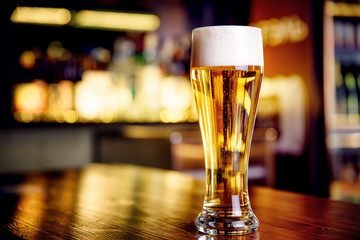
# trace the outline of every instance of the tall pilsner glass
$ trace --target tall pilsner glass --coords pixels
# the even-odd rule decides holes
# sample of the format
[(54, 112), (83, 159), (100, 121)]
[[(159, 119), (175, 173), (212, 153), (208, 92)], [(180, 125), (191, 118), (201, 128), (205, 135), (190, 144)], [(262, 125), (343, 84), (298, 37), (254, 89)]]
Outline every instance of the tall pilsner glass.
[(248, 192), (248, 163), (253, 131), (264, 67), (263, 60), (263, 50), (261, 29), (253, 27), (241, 26), (213, 26), (194, 29), (192, 35), (191, 68), (191, 79), (197, 108), (205, 155), (206, 181), (206, 190), (202, 212), (197, 216), (196, 225), (199, 231), (210, 234), (227, 235), (239, 235), (254, 232), (259, 228), (259, 222), (251, 208)]

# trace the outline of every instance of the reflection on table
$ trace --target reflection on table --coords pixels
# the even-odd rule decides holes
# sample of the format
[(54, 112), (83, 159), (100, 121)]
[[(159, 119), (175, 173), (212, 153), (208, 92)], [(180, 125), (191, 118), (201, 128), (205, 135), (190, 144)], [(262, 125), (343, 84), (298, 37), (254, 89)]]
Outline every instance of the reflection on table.
[[(204, 235), (196, 231), (194, 220), (201, 210), (205, 185), (203, 181), (196, 180), (189, 175), (173, 171), (129, 165), (107, 164), (93, 164), (83, 169), (52, 172), (46, 172), (22, 175), (1, 176), (0, 195), (1, 226), (0, 231), (0, 236), (9, 239), (18, 239), (17, 237), (28, 239), (195, 239), (224, 239), (220, 237)], [(360, 205), (333, 201), (305, 195), (276, 190), (265, 187), (250, 187), (250, 197), (253, 209), (261, 223), (259, 231), (253, 234), (234, 238), (235, 239), (300, 239), (360, 239), (360, 228), (357, 224), (360, 220)]]

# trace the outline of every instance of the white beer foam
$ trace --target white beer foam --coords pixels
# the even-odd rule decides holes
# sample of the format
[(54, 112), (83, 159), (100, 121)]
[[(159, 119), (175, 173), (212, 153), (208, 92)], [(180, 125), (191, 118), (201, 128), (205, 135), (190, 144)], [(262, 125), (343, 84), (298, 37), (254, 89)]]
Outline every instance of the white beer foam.
[(211, 27), (195, 28), (192, 33), (192, 42), (191, 67), (223, 66), (234, 66), (253, 65), (264, 66), (263, 53), (263, 46), (261, 30), (260, 28), (244, 26), (215, 26)]

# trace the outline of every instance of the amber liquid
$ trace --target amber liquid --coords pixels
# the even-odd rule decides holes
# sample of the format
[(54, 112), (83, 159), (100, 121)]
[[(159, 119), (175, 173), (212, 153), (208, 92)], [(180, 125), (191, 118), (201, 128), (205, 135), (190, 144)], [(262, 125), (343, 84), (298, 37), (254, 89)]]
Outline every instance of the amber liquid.
[(206, 192), (203, 211), (214, 216), (245, 216), (252, 213), (249, 202), (247, 182), (248, 161), (252, 136), (263, 73), (263, 67), (259, 66), (222, 66), (220, 67), (197, 67), (191, 68), (191, 79), (197, 108), (204, 147), (206, 172)]

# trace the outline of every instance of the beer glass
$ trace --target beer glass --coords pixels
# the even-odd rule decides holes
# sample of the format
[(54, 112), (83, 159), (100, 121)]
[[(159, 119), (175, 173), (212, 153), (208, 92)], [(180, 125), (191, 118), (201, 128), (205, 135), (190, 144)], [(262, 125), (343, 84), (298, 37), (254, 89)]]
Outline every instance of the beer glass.
[(248, 192), (248, 165), (250, 149), (264, 67), (263, 60), (263, 50), (261, 29), (247, 26), (214, 26), (194, 29), (192, 33), (191, 68), (191, 79), (199, 120), (205, 156), (206, 180), (206, 191), (202, 211), (198, 216), (195, 222), (198, 230), (203, 233), (221, 235), (240, 235), (253, 232), (258, 229), (259, 223), (251, 208)]

